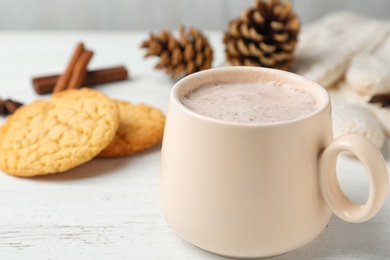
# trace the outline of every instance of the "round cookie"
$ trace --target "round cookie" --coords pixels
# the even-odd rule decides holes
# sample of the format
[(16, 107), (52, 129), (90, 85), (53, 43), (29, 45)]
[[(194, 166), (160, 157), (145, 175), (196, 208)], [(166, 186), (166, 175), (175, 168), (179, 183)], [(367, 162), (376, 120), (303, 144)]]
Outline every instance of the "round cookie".
[(369, 110), (362, 106), (352, 104), (333, 102), (332, 106), (333, 126), (334, 138), (347, 134), (357, 134), (362, 136), (371, 141), (376, 147), (380, 149), (384, 145), (385, 139), (385, 135), (383, 130), (379, 122), (375, 117)]
[(47, 101), (37, 101), (22, 107), (9, 117), (0, 129), (0, 169), (9, 174), (24, 177), (49, 174), (65, 171), (92, 159), (110, 143), (114, 136), (119, 124), (119, 112), (116, 103), (100, 92), (84, 88), (68, 90), (55, 94)]
[(114, 157), (128, 155), (147, 149), (161, 142), (162, 140), (165, 121), (165, 116), (160, 110), (143, 104), (132, 104), (125, 101), (116, 100), (120, 113), (120, 122), (119, 127), (113, 140), (97, 157)]
[(387, 135), (388, 136), (390, 136), (390, 109), (386, 108), (374, 108), (373, 111), (376, 117), (379, 121), (384, 131)]

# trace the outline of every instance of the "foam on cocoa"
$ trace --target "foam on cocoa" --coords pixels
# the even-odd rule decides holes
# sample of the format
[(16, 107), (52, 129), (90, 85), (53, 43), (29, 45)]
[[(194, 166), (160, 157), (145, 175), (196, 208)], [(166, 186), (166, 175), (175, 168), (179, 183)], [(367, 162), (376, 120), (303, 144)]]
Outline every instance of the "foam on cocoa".
[(249, 123), (265, 123), (287, 121), (304, 117), (316, 111), (319, 107), (319, 100), (310, 92), (298, 86), (292, 86), (287, 84), (247, 82), (237, 82), (233, 83), (218, 83), (208, 86), (202, 86), (182, 96), (180, 101), (188, 108), (199, 114), (216, 119), (227, 121)]

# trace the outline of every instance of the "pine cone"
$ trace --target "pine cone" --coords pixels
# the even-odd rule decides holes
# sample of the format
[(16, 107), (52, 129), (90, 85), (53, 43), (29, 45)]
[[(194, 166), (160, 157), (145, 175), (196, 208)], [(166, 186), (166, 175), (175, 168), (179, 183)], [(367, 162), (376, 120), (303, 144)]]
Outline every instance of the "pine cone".
[(148, 50), (144, 57), (155, 56), (159, 56), (161, 61), (154, 67), (157, 69), (165, 69), (166, 73), (170, 75), (173, 78), (188, 75), (192, 73), (210, 68), (213, 57), (213, 52), (206, 36), (205, 36), (198, 30), (190, 27), (189, 32), (185, 32), (184, 26), (180, 26), (179, 30), (180, 38), (176, 39), (170, 32), (164, 30), (155, 35), (151, 33), (149, 39), (144, 41), (141, 45), (141, 48), (147, 48)]
[(232, 65), (236, 65), (257, 66), (288, 70), (292, 64), (293, 58), (293, 52), (295, 48), (300, 27), (300, 22), (298, 16), (293, 12), (291, 3), (286, 1), (278, 0), (269, 0), (265, 1), (259, 0), (255, 0), (255, 7), (243, 11), (240, 18), (233, 20), (229, 23), (229, 30), (224, 35), (223, 42), (226, 48), (225, 50), (226, 58)]

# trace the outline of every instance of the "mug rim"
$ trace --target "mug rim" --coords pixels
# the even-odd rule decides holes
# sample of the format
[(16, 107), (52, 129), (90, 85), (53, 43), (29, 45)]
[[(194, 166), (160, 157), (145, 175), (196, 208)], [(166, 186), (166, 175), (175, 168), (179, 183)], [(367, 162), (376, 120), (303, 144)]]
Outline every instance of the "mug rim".
[[(225, 67), (213, 68), (193, 73), (177, 81), (172, 88), (170, 98), (172, 102), (187, 114), (198, 119), (214, 123), (234, 126), (257, 127), (277, 126), (282, 125), (291, 124), (307, 120), (314, 117), (319, 114), (323, 113), (330, 105), (330, 96), (326, 89), (317, 83), (297, 74), (291, 72), (275, 69), (262, 67), (244, 66), (232, 66), (230, 67)], [(315, 95), (320, 101), (320, 106), (313, 112), (307, 115), (293, 119), (273, 122), (265, 122), (261, 123), (255, 122), (238, 122), (212, 118), (195, 112), (184, 105), (180, 100), (180, 90), (188, 83), (199, 77), (210, 77), (210, 83), (214, 81), (211, 76), (215, 74), (219, 74), (232, 72), (236, 73), (240, 71), (247, 73), (251, 73), (255, 72), (266, 73), (275, 77), (281, 77), (285, 79), (290, 79), (290, 81), (301, 81), (305, 86), (310, 85), (313, 87)]]

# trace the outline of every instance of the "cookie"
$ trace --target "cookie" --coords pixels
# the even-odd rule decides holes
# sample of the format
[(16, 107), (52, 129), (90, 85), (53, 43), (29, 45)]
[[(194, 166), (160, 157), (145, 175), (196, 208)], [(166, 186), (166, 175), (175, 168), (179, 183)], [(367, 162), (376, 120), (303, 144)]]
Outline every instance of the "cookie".
[(390, 109), (388, 108), (378, 108), (380, 107), (373, 109), (372, 110), (380, 123), (385, 133), (389, 136), (390, 136)]
[(119, 125), (119, 111), (115, 102), (100, 92), (85, 88), (83, 89), (67, 90), (53, 95), (48, 101), (36, 101), (17, 110), (13, 115), (9, 116), (0, 129), (0, 169), (11, 175), (26, 177), (56, 173), (65, 171), (92, 159), (106, 147), (112, 140)]
[(384, 145), (385, 139), (385, 135), (383, 130), (379, 122), (371, 112), (365, 107), (353, 104), (339, 103), (333, 102), (332, 110), (333, 122), (333, 127), (334, 137), (336, 138), (342, 135), (349, 134), (356, 134), (360, 135), (364, 137), (373, 143), (376, 147), (380, 149)]
[(165, 116), (160, 110), (143, 104), (132, 104), (124, 101), (116, 100), (116, 102), (120, 112), (120, 122), (119, 127), (112, 142), (96, 157), (114, 157), (128, 155), (144, 150), (160, 143), (162, 140), (165, 121)]

